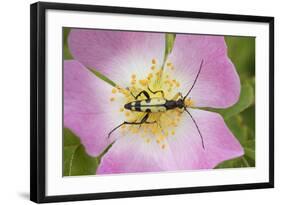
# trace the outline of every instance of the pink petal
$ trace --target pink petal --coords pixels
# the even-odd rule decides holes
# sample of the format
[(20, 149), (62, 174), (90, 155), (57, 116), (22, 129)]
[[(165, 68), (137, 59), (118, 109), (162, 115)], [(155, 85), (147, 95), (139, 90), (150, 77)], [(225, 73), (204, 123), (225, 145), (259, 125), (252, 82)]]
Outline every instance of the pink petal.
[(110, 141), (107, 136), (111, 129), (121, 122), (123, 118), (117, 117), (119, 107), (117, 103), (110, 102), (112, 86), (111, 86), (98, 78), (77, 61), (73, 60), (64, 61), (64, 126), (72, 130), (76, 135), (80, 137), (82, 143), (85, 147), (87, 152), (91, 155), (97, 156), (99, 154), (109, 145)]
[(86, 66), (94, 68), (101, 72), (114, 81), (123, 86), (127, 86), (133, 71), (134, 72), (139, 72), (140, 77), (148, 73), (143, 72), (150, 68), (152, 58), (156, 58), (159, 66), (162, 62), (165, 46), (165, 41), (164, 34), (157, 33), (141, 32), (112, 31), (106, 30), (81, 29), (72, 29), (69, 35), (68, 41), (71, 52), (74, 58)]
[(178, 169), (208, 169), (213, 168), (220, 163), (227, 160), (241, 156), (244, 154), (243, 148), (241, 146), (239, 142), (233, 135), (226, 125), (222, 117), (217, 113), (194, 109), (189, 109), (189, 111), (195, 120), (199, 128), (202, 135), (204, 144), (204, 148), (203, 148), (201, 139), (197, 129), (195, 125), (187, 113), (186, 112), (186, 116), (183, 116), (183, 120), (181, 126), (183, 129), (179, 128), (180, 133), (176, 133), (182, 137), (169, 138), (169, 144), (172, 150), (177, 150), (174, 154), (175, 160), (177, 161)]
[(213, 168), (221, 162), (230, 159), (241, 156), (244, 154), (242, 147), (237, 140), (228, 129), (221, 116), (215, 113), (205, 111), (195, 110), (191, 109), (190, 112), (197, 122), (204, 139), (205, 150), (202, 146), (200, 137), (196, 128), (193, 122), (187, 114), (183, 118), (181, 125), (176, 132), (176, 136), (172, 136), (167, 139), (167, 145), (165, 149), (163, 149), (154, 141), (148, 144), (142, 139), (139, 137), (124, 137), (117, 140), (113, 146), (103, 158), (97, 172), (99, 174), (125, 173), (144, 172), (174, 171), (181, 170), (208, 169)]
[(171, 153), (168, 149), (163, 152), (159, 145), (154, 142), (148, 144), (141, 137), (137, 136), (123, 136), (116, 141), (110, 149), (104, 156), (101, 160), (101, 163), (97, 170), (97, 174), (135, 173), (138, 172), (155, 172), (169, 170), (173, 170), (177, 167), (172, 157)]
[(234, 66), (227, 55), (227, 48), (223, 36), (192, 35), (187, 35), (177, 34), (173, 50), (169, 58), (174, 65), (176, 74), (180, 79), (183, 84), (184, 95), (189, 90), (199, 69), (201, 61), (203, 60), (202, 70), (194, 87), (189, 96), (195, 101), (195, 107), (202, 107), (225, 108), (234, 104), (238, 101), (240, 93), (240, 82), (239, 77)]

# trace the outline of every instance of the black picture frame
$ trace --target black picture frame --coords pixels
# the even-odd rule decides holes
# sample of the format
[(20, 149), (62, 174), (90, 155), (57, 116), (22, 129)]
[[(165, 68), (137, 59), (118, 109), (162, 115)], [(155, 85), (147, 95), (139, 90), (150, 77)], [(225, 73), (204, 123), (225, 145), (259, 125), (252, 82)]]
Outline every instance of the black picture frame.
[[(35, 202), (39, 203), (84, 200), (91, 200), (115, 198), (161, 195), (180, 194), (204, 192), (239, 190), (251, 189), (270, 188), (274, 188), (274, 18), (262, 16), (237, 15), (210, 13), (150, 9), (138, 8), (115, 7), (91, 5), (56, 3), (39, 2), (31, 5), (30, 10), (30, 48), (31, 52), (30, 60), (31, 64), (30, 75), (30, 111), (30, 170), (30, 199)], [(255, 22), (261, 22), (269, 24), (269, 102), (269, 180), (268, 182), (259, 183), (239, 184), (185, 188), (176, 188), (152, 190), (129, 191), (121, 192), (97, 193), (51, 196), (46, 196), (46, 159), (46, 129), (45, 125), (46, 109), (46, 80), (45, 53), (46, 11), (49, 9), (57, 10), (78, 11), (125, 14), (136, 15), (145, 15), (165, 17), (178, 17), (183, 18), (206, 19)]]

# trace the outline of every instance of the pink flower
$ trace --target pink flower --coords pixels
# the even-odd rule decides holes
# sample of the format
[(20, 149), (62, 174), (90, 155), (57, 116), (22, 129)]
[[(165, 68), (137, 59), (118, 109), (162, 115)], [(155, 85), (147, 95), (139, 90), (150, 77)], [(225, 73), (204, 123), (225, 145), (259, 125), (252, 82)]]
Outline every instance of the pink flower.
[[(165, 35), (160, 33), (128, 32), (94, 30), (72, 29), (68, 41), (71, 52), (75, 60), (68, 60), (64, 62), (64, 125), (72, 130), (81, 140), (88, 154), (95, 156), (99, 155), (111, 142), (116, 141), (102, 159), (96, 174), (115, 173), (144, 172), (170, 171), (196, 169), (208, 169), (213, 168), (221, 162), (244, 154), (242, 147), (227, 127), (223, 119), (219, 114), (197, 109), (201, 107), (226, 108), (236, 103), (240, 94), (240, 82), (234, 66), (227, 56), (227, 48), (223, 37), (216, 36), (188, 35), (177, 34), (173, 49), (162, 70), (165, 46)], [(188, 110), (195, 120), (202, 135), (204, 146), (203, 148), (199, 132), (188, 113), (178, 109), (150, 114), (148, 121), (157, 123), (138, 125), (125, 125), (116, 130), (108, 137), (109, 132), (124, 121), (133, 122), (140, 121), (146, 113), (124, 110), (124, 105), (135, 100), (130, 93), (136, 94), (145, 89), (151, 97), (161, 97), (161, 93), (154, 94), (148, 90), (148, 85), (151, 90), (163, 90), (166, 99), (172, 99), (180, 91), (184, 96), (191, 87), (198, 73), (202, 61), (201, 71), (193, 88), (184, 103)], [(114, 87), (97, 77), (89, 69), (95, 69), (118, 84)], [(145, 96), (141, 95), (139, 99), (144, 100)]]

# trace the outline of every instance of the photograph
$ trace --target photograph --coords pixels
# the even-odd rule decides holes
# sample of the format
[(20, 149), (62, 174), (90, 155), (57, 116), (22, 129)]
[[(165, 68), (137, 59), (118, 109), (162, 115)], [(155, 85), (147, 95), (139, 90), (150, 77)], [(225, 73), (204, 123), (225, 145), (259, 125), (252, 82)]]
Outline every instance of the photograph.
[(63, 176), (138, 174), (171, 172), (204, 171), (214, 169), (225, 169), (225, 171), (234, 169), (254, 168), (256, 164), (255, 145), (255, 52), (256, 36), (218, 35), (213, 34), (160, 32), (68, 27), (62, 27), (62, 57), (63, 87), (63, 131), (62, 164)]
[(37, 203), (136, 197), (273, 188), (274, 184), (274, 17), (192, 11), (79, 4), (37, 2), (31, 5), (30, 19), (31, 59), (30, 76), (31, 108), (30, 145), (30, 199)]
[(277, 176), (281, 171), (281, 161), (276, 159), (281, 153), (279, 136), (281, 128), (278, 124), (281, 120), (281, 106), (281, 96), (276, 88), (281, 87), (280, 58), (275, 58), (281, 50), (278, 38), (281, 32), (281, 11), (277, 4), (261, 1), (252, 2), (243, 0), (227, 1), (220, 0), (206, 1), (155, 1), (105, 0), (86, 1), (68, 0), (28, 1), (12, 0), (1, 3), (1, 57), (1, 130), (2, 134), (0, 188), (2, 192), (0, 204), (16, 204), (24, 205), (49, 203), (53, 204), (116, 205), (146, 205), (211, 204), (220, 205), (267, 204), (271, 201), (280, 201), (281, 179)]

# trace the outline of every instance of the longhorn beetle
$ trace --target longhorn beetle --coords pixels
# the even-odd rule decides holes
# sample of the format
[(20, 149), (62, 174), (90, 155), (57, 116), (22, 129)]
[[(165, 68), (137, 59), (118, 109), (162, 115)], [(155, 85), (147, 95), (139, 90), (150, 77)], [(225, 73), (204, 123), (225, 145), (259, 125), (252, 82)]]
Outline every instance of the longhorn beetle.
[[(180, 98), (178, 99), (167, 100), (164, 96), (164, 92), (161, 90), (156, 91), (152, 91), (148, 86), (148, 89), (152, 94), (161, 93), (162, 97), (163, 98), (155, 97), (151, 98), (148, 92), (144, 90), (139, 93), (139, 94), (135, 96), (131, 91), (131, 95), (135, 98), (135, 101), (130, 102), (124, 105), (125, 109), (133, 111), (146, 113), (142, 119), (138, 122), (127, 122), (125, 121), (113, 129), (109, 132), (108, 137), (109, 138), (112, 133), (116, 130), (122, 126), (127, 124), (129, 125), (133, 125), (152, 124), (157, 122), (155, 121), (150, 121), (152, 122), (147, 121), (150, 115), (150, 113), (163, 112), (174, 109), (179, 108), (177, 109), (182, 109), (188, 113), (196, 127), (197, 130), (200, 136), (203, 149), (205, 149), (203, 137), (200, 130), (198, 125), (195, 120), (191, 114), (187, 109), (188, 108), (185, 104), (185, 100), (188, 96), (192, 90), (198, 78), (202, 68), (203, 62), (203, 58), (202, 60), (199, 69), (191, 87), (185, 96), (183, 97), (181, 93), (179, 93), (175, 96), (180, 96)], [(138, 99), (142, 94), (147, 98), (143, 100), (138, 100)]]

